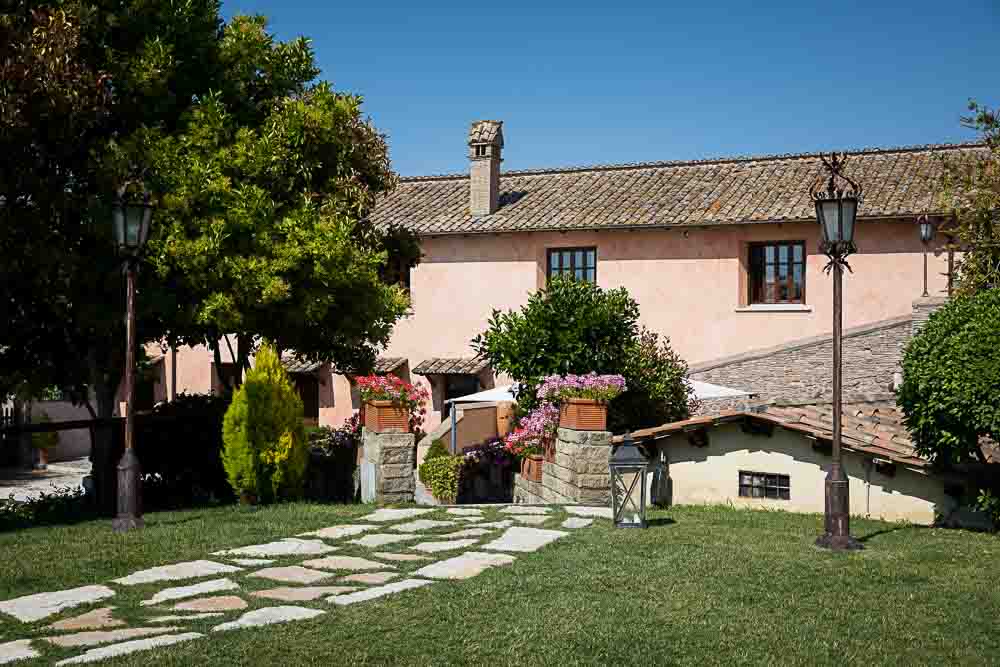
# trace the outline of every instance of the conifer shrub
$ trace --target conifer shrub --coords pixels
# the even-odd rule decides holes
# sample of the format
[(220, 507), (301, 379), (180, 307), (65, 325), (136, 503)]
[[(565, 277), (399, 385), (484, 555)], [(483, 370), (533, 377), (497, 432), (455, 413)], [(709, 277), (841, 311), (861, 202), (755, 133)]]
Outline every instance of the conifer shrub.
[(254, 498), (257, 502), (266, 504), (275, 500), (301, 496), (308, 460), (308, 448), (303, 421), (303, 405), (274, 348), (265, 342), (257, 353), (253, 369), (248, 372), (245, 381), (234, 394), (224, 420), (222, 461), (230, 484), (235, 492), (245, 498)]

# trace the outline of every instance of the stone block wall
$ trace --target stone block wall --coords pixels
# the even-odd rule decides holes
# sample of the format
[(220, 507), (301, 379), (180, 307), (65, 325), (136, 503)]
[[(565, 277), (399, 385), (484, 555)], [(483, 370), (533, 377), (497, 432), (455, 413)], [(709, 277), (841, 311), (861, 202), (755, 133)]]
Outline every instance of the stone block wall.
[(913, 302), (913, 313), (911, 327), (912, 335), (916, 335), (927, 321), (932, 313), (947, 302), (947, 297), (923, 297)]
[(416, 451), (414, 435), (409, 433), (379, 433), (365, 429), (363, 434), (364, 452), (361, 475), (362, 479), (362, 501), (383, 504), (405, 503), (414, 501), (415, 482), (414, 475)]
[(604, 431), (581, 431), (560, 428), (557, 433), (555, 462), (544, 462), (541, 482), (532, 482), (515, 475), (514, 502), (533, 504), (562, 504), (579, 503), (595, 505), (607, 505), (610, 501), (610, 484), (608, 461), (611, 451), (611, 433)]
[[(832, 337), (827, 335), (797, 341), (693, 366), (689, 375), (693, 379), (755, 392), (754, 402), (782, 398), (819, 398), (829, 396), (832, 384)], [(843, 343), (843, 387), (845, 393), (884, 393), (892, 389), (903, 351), (912, 334), (912, 318), (908, 315), (844, 331)], [(710, 414), (721, 409), (739, 409), (743, 407), (739, 400), (724, 404), (707, 400), (700, 408), (698, 414)]]

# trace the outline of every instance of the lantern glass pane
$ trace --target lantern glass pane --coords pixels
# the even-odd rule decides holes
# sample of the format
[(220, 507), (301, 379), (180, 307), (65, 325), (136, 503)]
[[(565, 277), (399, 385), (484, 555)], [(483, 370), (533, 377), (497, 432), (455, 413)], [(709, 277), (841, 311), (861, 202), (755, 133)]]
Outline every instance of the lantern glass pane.
[(125, 214), (122, 206), (116, 204), (112, 209), (112, 217), (113, 231), (116, 244), (123, 247), (125, 240)]
[(933, 239), (934, 233), (934, 226), (929, 222), (920, 222), (920, 234), (922, 242), (928, 242)]
[(152, 215), (153, 211), (153, 207), (147, 204), (143, 208), (142, 226), (139, 241), (140, 246), (145, 246), (148, 239)]
[(841, 235), (841, 209), (839, 200), (824, 200), (817, 205), (818, 212), (821, 212), (821, 222), (826, 240), (830, 242), (838, 242), (842, 240)]
[(856, 198), (851, 197), (841, 200), (841, 205), (842, 241), (849, 243), (853, 242), (854, 238), (856, 217), (858, 202)]
[(131, 250), (138, 248), (143, 215), (144, 211), (144, 207), (140, 205), (127, 205), (125, 210), (126, 218), (126, 234), (125, 245)]

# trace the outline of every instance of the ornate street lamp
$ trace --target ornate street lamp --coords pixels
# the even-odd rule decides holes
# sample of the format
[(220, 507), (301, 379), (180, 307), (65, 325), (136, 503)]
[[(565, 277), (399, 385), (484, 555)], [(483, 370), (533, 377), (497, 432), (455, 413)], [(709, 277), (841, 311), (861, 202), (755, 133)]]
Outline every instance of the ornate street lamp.
[(817, 219), (821, 227), (821, 251), (830, 259), (825, 270), (833, 273), (833, 427), (832, 462), (825, 483), (825, 534), (817, 539), (817, 545), (836, 550), (859, 549), (864, 546), (849, 535), (849, 481), (843, 469), (841, 456), (842, 428), (842, 352), (843, 268), (850, 268), (846, 258), (855, 251), (854, 236), (857, 211), (862, 199), (862, 188), (842, 172), (846, 156), (833, 153), (830, 158), (820, 157), (829, 174), (826, 190), (820, 189), (821, 179), (809, 190), (815, 205)]
[(650, 463), (644, 454), (635, 444), (630, 434), (626, 435), (623, 442), (615, 449), (609, 461), (609, 466), (613, 506), (613, 520), (616, 528), (646, 528), (646, 499), (647, 479)]
[(920, 234), (920, 238), (924, 246), (923, 255), (923, 290), (922, 297), (929, 297), (928, 286), (928, 246), (935, 236), (936, 226), (930, 217), (925, 214), (918, 218)]
[(136, 326), (135, 309), (135, 287), (139, 256), (147, 240), (154, 207), (151, 203), (149, 193), (144, 190), (139, 196), (129, 196), (126, 187), (121, 187), (112, 209), (112, 220), (115, 238), (120, 255), (124, 258), (124, 268), (126, 276), (126, 323), (125, 397), (126, 401), (125, 428), (125, 449), (118, 466), (117, 515), (113, 522), (114, 532), (126, 532), (143, 526), (140, 496), (140, 465), (134, 450), (134, 415)]

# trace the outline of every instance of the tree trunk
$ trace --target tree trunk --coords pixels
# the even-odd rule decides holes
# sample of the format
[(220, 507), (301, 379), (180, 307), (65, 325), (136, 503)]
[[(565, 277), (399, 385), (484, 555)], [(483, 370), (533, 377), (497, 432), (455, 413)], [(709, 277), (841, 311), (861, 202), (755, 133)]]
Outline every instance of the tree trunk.
[[(116, 510), (117, 482), (115, 454), (115, 429), (118, 424), (110, 425), (98, 425), (91, 429), (92, 435), (91, 459), (96, 504), (103, 513), (110, 515)], [(90, 375), (96, 406), (96, 419), (109, 419), (113, 417), (115, 396), (118, 382), (111, 378), (117, 378), (119, 374), (103, 370), (113, 365), (114, 354), (99, 355), (96, 351), (91, 351), (89, 355)]]

